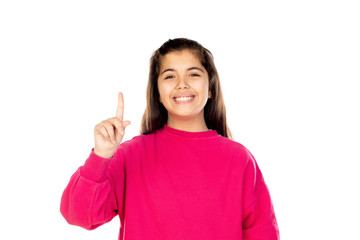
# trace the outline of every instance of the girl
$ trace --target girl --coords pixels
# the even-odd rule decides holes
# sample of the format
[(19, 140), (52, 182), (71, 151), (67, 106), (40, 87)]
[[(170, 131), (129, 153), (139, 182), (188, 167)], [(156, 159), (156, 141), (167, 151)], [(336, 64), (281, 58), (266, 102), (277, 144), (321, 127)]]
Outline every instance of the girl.
[(211, 52), (193, 40), (181, 38), (167, 41), (154, 53), (151, 59), (149, 79), (147, 90), (147, 105), (142, 121), (140, 135), (121, 143), (127, 126), (131, 123), (123, 120), (123, 95), (119, 92), (116, 116), (103, 121), (96, 125), (94, 130), (95, 145), (84, 165), (75, 172), (63, 193), (61, 201), (61, 212), (68, 223), (88, 229), (95, 229), (118, 215), (121, 223), (119, 239), (167, 239), (219, 239), (236, 240), (247, 239), (268, 240), (279, 239), (279, 232), (269, 192), (256, 161), (250, 152), (241, 144), (231, 140), (231, 134), (226, 122), (225, 108), (218, 75)]

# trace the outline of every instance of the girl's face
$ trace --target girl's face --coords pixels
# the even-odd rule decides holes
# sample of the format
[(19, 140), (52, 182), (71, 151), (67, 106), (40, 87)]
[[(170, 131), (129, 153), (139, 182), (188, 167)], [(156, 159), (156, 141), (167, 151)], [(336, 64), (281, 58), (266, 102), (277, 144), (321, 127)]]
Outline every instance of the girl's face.
[(200, 121), (204, 121), (204, 107), (207, 101), (211, 96), (209, 89), (209, 79), (207, 71), (202, 65), (197, 56), (188, 50), (170, 52), (165, 55), (162, 60), (157, 84), (159, 89), (160, 101), (168, 111), (168, 121), (200, 119)]

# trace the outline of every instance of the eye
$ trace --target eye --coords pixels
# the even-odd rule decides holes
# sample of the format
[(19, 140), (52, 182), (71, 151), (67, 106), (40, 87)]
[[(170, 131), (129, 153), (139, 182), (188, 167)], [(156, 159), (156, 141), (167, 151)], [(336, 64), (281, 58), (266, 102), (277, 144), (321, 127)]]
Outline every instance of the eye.
[(196, 73), (191, 73), (190, 76), (193, 77), (199, 77), (200, 75)]
[(166, 79), (171, 79), (175, 77), (173, 75), (169, 75), (164, 78)]

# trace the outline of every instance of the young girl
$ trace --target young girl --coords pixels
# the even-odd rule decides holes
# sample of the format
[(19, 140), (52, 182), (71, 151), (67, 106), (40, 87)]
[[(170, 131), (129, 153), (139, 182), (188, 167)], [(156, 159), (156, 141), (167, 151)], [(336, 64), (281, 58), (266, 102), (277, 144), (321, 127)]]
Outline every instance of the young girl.
[(250, 152), (241, 144), (231, 140), (231, 134), (226, 122), (225, 108), (218, 75), (211, 52), (195, 41), (181, 38), (167, 41), (154, 53), (151, 59), (149, 79), (147, 90), (147, 106), (141, 123), (141, 135), (121, 143), (127, 126), (131, 123), (123, 120), (123, 95), (119, 92), (116, 116), (103, 121), (96, 125), (94, 130), (95, 145), (84, 165), (74, 173), (62, 196), (61, 203), (61, 213), (69, 224), (77, 225), (90, 230), (98, 227), (118, 215), (121, 223), (119, 239), (147, 240), (152, 239), (176, 240), (215, 239), (238, 240), (245, 239), (268, 240), (279, 239), (279, 232), (269, 192), (256, 161)]

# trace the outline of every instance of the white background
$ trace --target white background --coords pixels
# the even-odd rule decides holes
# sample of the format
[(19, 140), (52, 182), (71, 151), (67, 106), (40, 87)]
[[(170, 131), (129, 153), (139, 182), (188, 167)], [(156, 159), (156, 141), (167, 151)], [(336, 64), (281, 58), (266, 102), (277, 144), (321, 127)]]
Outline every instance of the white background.
[(94, 144), (93, 128), (102, 120), (115, 116), (118, 91), (124, 92), (125, 108), (124, 120), (131, 120), (132, 124), (127, 129), (125, 141), (139, 134), (140, 121), (145, 107), (145, 97), (150, 55), (169, 38), (186, 37), (198, 41), (213, 53), (221, 80), (230, 128), (236, 140), (246, 146), (256, 158), (271, 194), (280, 230), (281, 239), (360, 239), (358, 230), (360, 210), (359, 184), (360, 138), (359, 118), (360, 42), (360, 9), (356, 1), (324, 1), (314, 0), (292, 1), (129, 1), (38, 1), (5, 0), (0, 2), (0, 50), (1, 158), (0, 173), (1, 195), (0, 201), (1, 239), (117, 239), (120, 223), (117, 217), (111, 222), (91, 231), (67, 224), (59, 211), (61, 195), (71, 176), (86, 160)]

